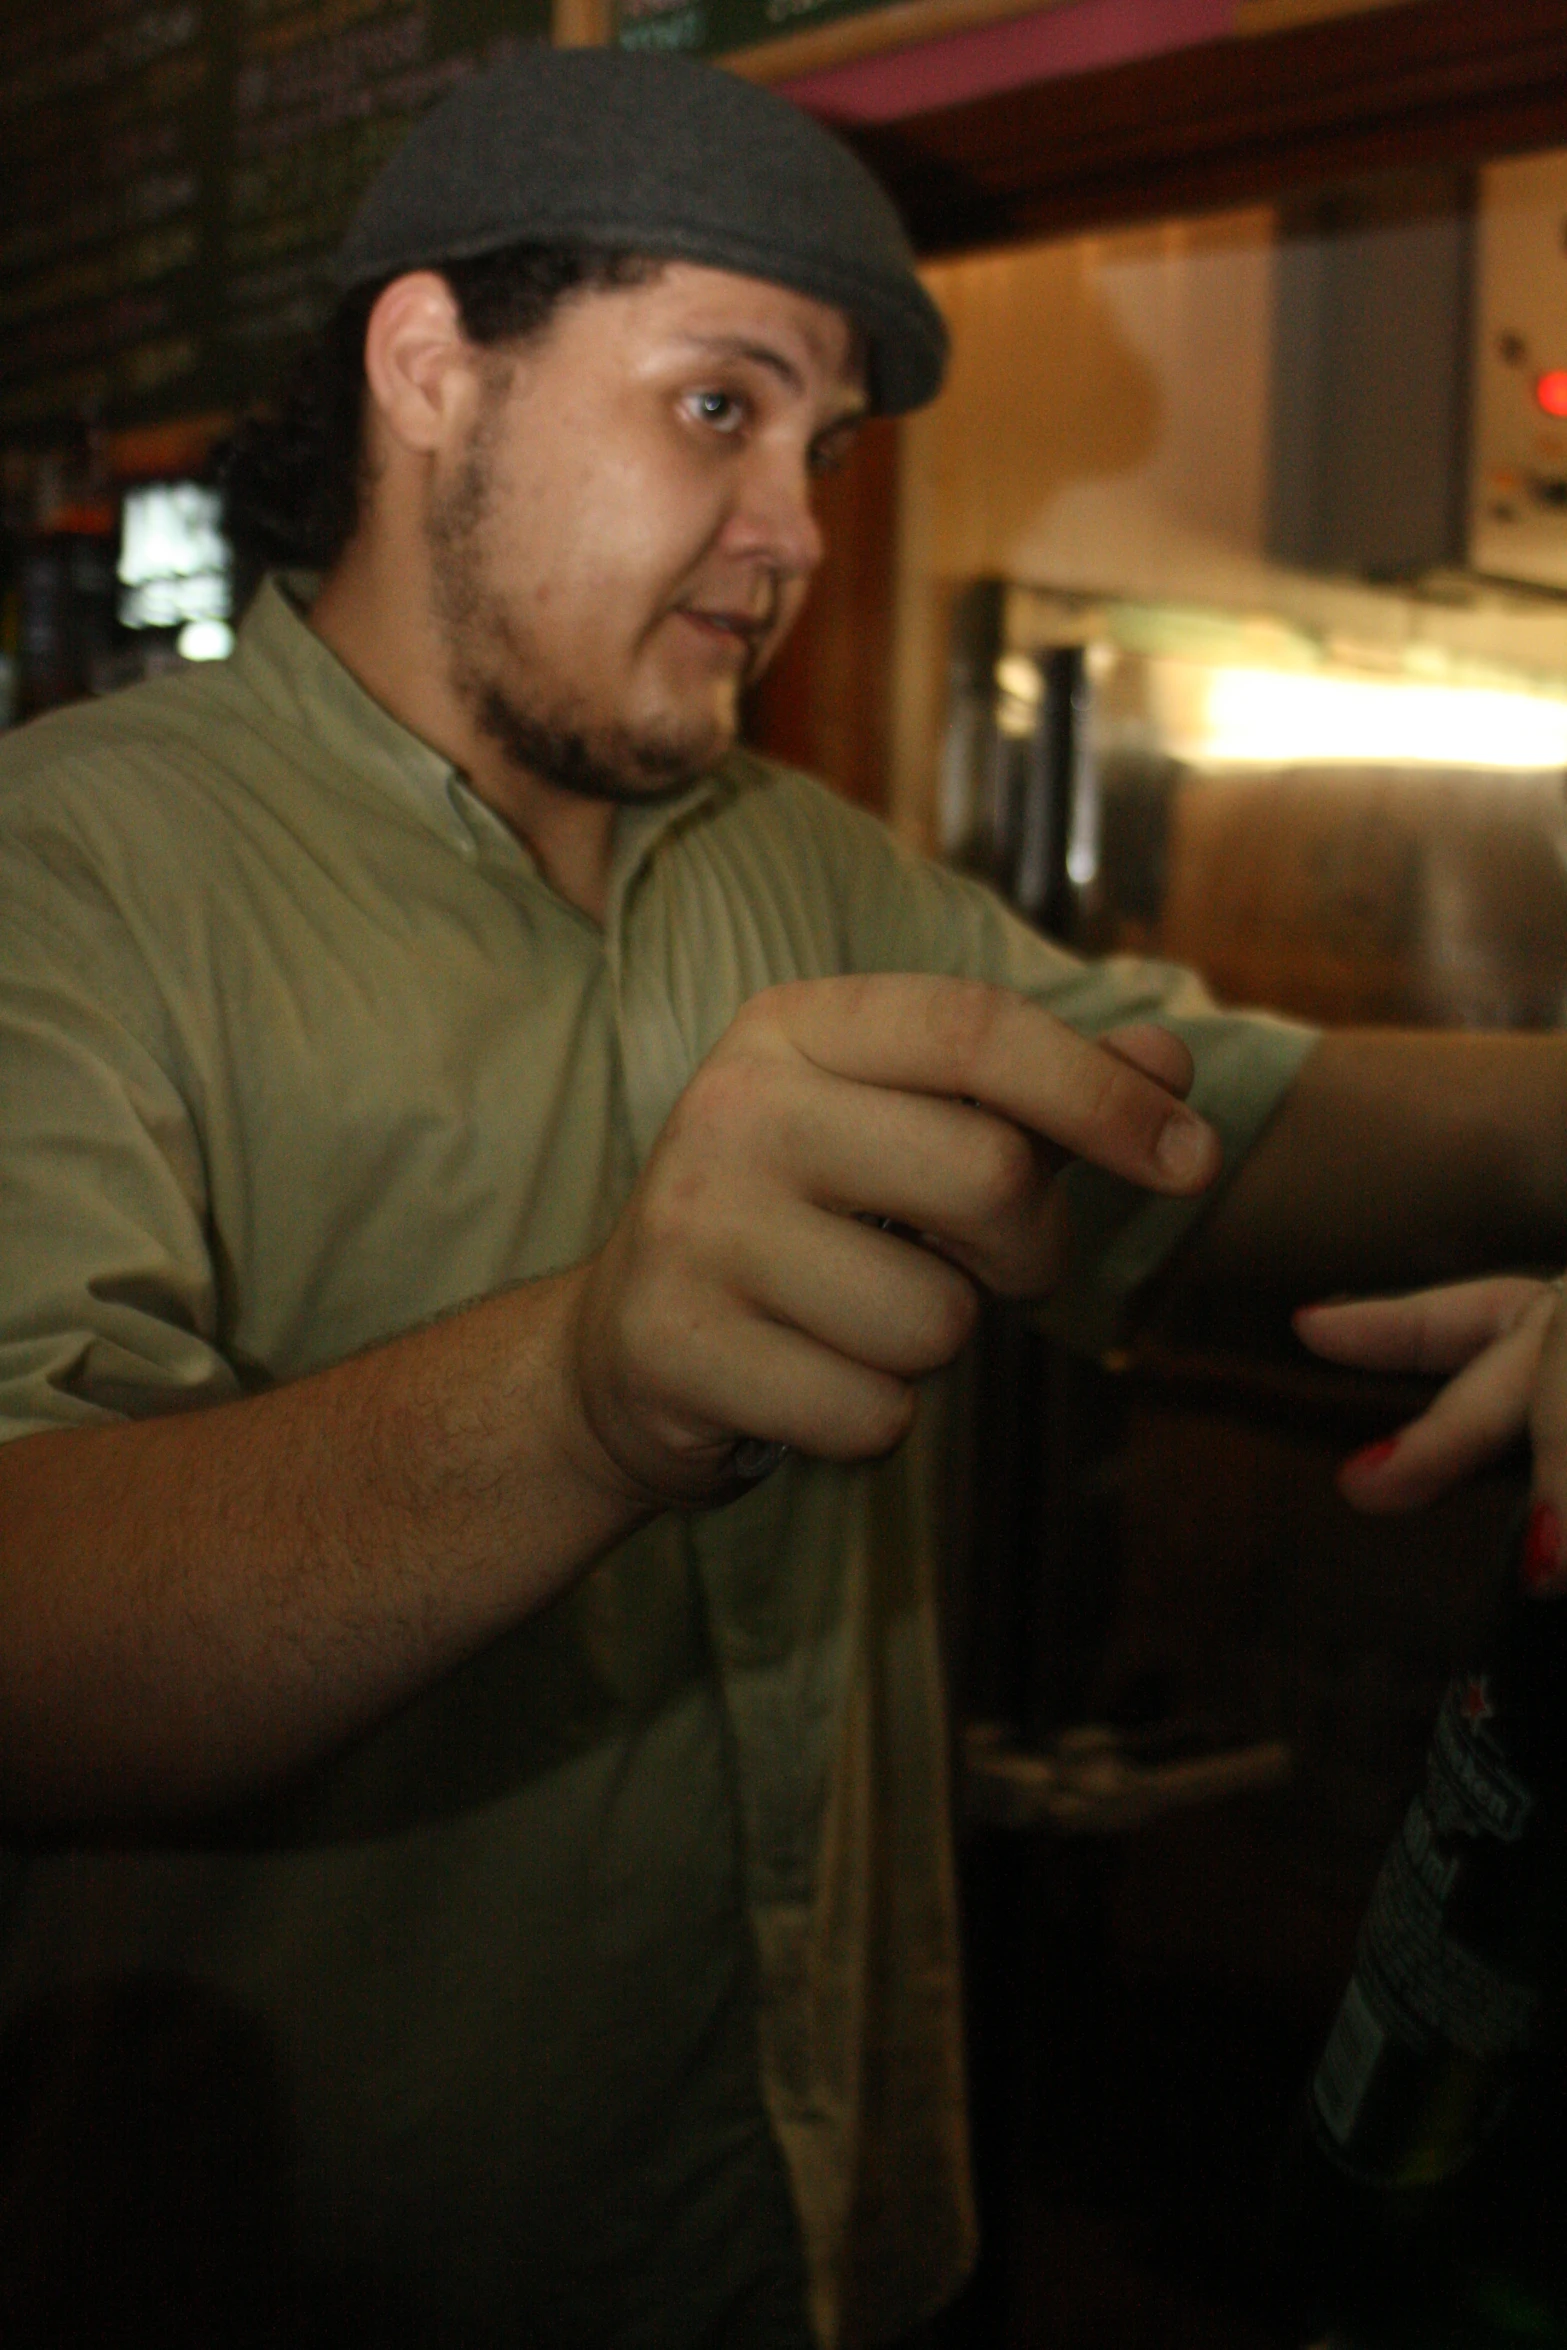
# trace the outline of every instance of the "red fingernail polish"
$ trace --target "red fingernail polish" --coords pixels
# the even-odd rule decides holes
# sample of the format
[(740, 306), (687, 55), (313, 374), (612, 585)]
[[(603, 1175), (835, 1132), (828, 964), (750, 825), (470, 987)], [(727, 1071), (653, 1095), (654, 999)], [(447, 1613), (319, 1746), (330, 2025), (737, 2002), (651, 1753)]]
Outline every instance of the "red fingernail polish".
[(1522, 1557), (1522, 1579), (1526, 1590), (1537, 1597), (1554, 1591), (1564, 1580), (1561, 1525), (1556, 1509), (1546, 1500), (1535, 1502), (1529, 1518)]
[(1399, 1439), (1395, 1436), (1374, 1443), (1353, 1454), (1344, 1462), (1342, 1474), (1357, 1475), (1379, 1468), (1387, 1462), (1398, 1448)]

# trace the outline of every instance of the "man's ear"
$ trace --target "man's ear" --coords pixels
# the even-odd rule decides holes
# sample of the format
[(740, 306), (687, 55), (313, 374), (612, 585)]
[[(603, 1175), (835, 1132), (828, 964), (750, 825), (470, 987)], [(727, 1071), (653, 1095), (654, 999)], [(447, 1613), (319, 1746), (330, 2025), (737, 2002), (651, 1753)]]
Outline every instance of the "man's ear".
[(475, 386), (474, 352), (463, 333), (456, 301), (446, 281), (434, 271), (418, 271), (393, 279), (377, 298), (367, 322), (364, 361), (369, 397), (385, 431), (400, 445), (414, 453), (432, 453), (442, 446), (472, 399)]

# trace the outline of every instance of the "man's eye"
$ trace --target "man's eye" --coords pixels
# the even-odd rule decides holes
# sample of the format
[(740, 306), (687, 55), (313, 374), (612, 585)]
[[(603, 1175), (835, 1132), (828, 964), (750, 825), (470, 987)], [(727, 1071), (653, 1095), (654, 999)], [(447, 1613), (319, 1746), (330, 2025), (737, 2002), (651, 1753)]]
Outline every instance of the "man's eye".
[(702, 422), (721, 432), (735, 432), (743, 422), (745, 411), (740, 400), (730, 393), (716, 390), (705, 390), (692, 395), (689, 404), (692, 411)]

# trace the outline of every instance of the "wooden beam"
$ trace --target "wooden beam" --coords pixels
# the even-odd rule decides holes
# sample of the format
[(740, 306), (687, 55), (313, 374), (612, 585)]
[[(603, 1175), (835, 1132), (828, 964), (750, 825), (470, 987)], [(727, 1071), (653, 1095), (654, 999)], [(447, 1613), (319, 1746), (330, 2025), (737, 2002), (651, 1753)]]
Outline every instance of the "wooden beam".
[(920, 249), (932, 255), (1085, 228), (1266, 201), (1288, 189), (1419, 163), (1464, 161), (1567, 144), (1567, 0), (1414, 0), (1271, 34), (1223, 39), (1164, 56), (991, 96), (887, 125), (840, 126), (895, 193)]
[[(789, 80), (1022, 16), (1035, 16), (1076, 4), (1076, 0), (885, 0), (883, 4), (825, 24), (810, 26), (724, 53), (718, 61), (742, 77), (766, 83)], [(1239, 35), (1263, 35), (1321, 19), (1412, 5), (1415, 0), (1235, 0), (1233, 31)]]
[(615, 39), (616, 23), (615, 0), (552, 0), (552, 43), (557, 47), (609, 45)]
[(1371, 12), (1375, 9), (1411, 5), (1414, 0), (1236, 0), (1234, 31), (1242, 35), (1263, 35), (1334, 17)]
[(801, 77), (1020, 16), (1037, 15), (1074, 4), (1074, 0), (887, 0), (887, 4), (823, 25), (812, 27), (725, 53), (718, 61), (741, 77), (766, 83)]

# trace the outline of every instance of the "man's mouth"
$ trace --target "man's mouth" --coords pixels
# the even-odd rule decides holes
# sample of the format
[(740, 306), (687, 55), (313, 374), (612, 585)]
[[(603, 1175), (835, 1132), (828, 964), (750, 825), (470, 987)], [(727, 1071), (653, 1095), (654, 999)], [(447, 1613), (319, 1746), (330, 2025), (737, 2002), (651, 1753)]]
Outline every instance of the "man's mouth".
[(723, 608), (678, 607), (679, 615), (715, 644), (731, 643), (748, 659), (753, 658), (767, 639), (772, 625), (770, 620)]

